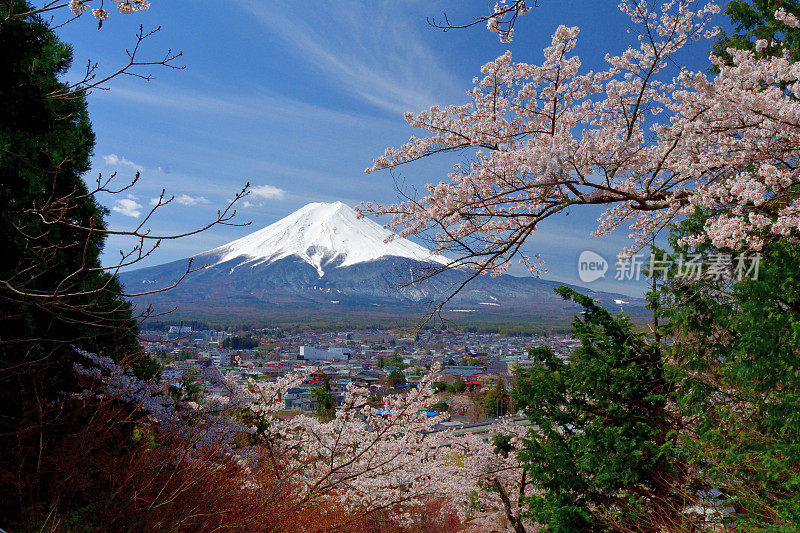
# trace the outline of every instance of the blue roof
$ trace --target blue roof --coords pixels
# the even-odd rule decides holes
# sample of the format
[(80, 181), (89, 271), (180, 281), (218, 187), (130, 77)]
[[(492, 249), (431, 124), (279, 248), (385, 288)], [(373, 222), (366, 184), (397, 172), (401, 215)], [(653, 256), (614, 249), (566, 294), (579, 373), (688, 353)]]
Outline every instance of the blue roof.
[[(432, 417), (436, 416), (440, 414), (438, 411), (427, 411), (426, 413), (426, 417)], [(379, 410), (375, 410), (374, 412), (379, 415), (387, 414), (391, 411), (388, 410), (380, 409)]]

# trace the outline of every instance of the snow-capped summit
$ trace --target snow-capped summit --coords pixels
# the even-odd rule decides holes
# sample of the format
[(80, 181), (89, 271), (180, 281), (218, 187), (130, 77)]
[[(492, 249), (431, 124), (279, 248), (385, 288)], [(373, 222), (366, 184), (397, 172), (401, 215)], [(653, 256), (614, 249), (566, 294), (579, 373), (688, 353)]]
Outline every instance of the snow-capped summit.
[(292, 256), (298, 257), (315, 268), (321, 278), (325, 273), (325, 268), (344, 267), (377, 260), (384, 257), (400, 257), (423, 261), (447, 262), (445, 258), (433, 255), (425, 248), (407, 239), (396, 237), (388, 243), (384, 241), (393, 234), (374, 221), (364, 218), (359, 219), (355, 211), (342, 202), (328, 203), (310, 203), (282, 219), (258, 231), (202, 254), (216, 256), (216, 264), (224, 263), (239, 258), (243, 259), (234, 268), (246, 265), (253, 267), (274, 262)]
[[(211, 318), (227, 321), (235, 317), (291, 322), (308, 319), (339, 324), (343, 321), (366, 319), (370, 324), (381, 322), (395, 324), (399, 317), (419, 318), (431, 302), (452, 297), (451, 291), (469, 280), (470, 273), (458, 268), (448, 268), (430, 278), (430, 261), (441, 263), (448, 259), (431, 255), (424, 247), (398, 237), (388, 242), (383, 241), (392, 234), (373, 220), (359, 218), (348, 205), (337, 202), (309, 204), (274, 224), (194, 258), (193, 264), (188, 258), (119, 274), (120, 280), (131, 293), (147, 293), (133, 300), (139, 305), (167, 309), (178, 306), (185, 317), (206, 320)], [(470, 281), (469, 286), (449, 300), (450, 312), (475, 319), (491, 316), (543, 316), (551, 323), (557, 315), (569, 320), (576, 310), (553, 292), (556, 282), (504, 275), (498, 277), (480, 276)], [(593, 298), (610, 310), (619, 310), (615, 300), (625, 298), (627, 314), (643, 309), (644, 299), (590, 292)], [(204, 266), (187, 274), (189, 266)]]

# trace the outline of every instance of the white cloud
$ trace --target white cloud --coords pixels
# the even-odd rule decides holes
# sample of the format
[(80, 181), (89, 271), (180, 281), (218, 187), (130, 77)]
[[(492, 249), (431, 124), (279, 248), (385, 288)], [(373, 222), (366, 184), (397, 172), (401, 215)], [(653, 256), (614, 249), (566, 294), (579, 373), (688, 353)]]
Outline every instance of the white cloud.
[(112, 166), (127, 166), (138, 172), (144, 172), (144, 167), (133, 162), (129, 160), (124, 157), (117, 156), (116, 154), (111, 154), (107, 155), (104, 155), (103, 158), (106, 164)]
[(285, 197), (285, 191), (277, 187), (269, 185), (263, 185), (259, 186), (254, 186), (250, 188), (251, 195), (255, 197), (266, 199), (273, 199), (280, 200)]
[(193, 197), (186, 194), (182, 194), (174, 199), (176, 203), (186, 206), (193, 206), (201, 204), (207, 204), (211, 202), (209, 200), (202, 196)]
[(142, 205), (131, 198), (124, 199), (118, 199), (112, 207), (112, 211), (116, 212), (128, 217), (138, 218), (141, 214)]
[[(188, 206), (193, 206), (212, 203), (205, 196), (191, 196), (186, 194), (182, 194), (175, 197), (174, 202), (181, 205)], [(148, 202), (150, 206), (156, 206), (162, 199), (159, 197), (151, 197)], [(168, 196), (162, 200), (165, 202), (170, 198)]]

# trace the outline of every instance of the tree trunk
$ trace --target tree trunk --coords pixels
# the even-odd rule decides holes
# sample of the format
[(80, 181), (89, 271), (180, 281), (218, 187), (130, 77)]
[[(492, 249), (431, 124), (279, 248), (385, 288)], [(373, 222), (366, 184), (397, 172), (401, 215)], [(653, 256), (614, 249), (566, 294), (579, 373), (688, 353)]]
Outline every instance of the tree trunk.
[(507, 517), (514, 529), (515, 533), (525, 533), (525, 529), (519, 517), (515, 517), (513, 511), (511, 502), (506, 492), (503, 488), (499, 481), (495, 477), (493, 485), (497, 490), (504, 505)]

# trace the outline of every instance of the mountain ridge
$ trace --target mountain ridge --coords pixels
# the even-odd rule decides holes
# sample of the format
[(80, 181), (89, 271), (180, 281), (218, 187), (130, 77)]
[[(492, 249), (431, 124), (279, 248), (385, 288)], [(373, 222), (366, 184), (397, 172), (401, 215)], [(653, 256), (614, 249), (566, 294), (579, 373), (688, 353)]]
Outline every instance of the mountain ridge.
[[(293, 314), (314, 318), (340, 315), (372, 317), (382, 313), (389, 321), (394, 317), (419, 317), (446, 297), (467, 278), (468, 273), (451, 267), (428, 279), (409, 283), (420, 272), (441, 266), (449, 261), (406, 239), (395, 237), (387, 241), (392, 234), (374, 221), (358, 217), (352, 208), (338, 202), (309, 204), (273, 224), (196, 256), (194, 264), (208, 264), (205, 268), (186, 276), (177, 287), (168, 291), (133, 298), (134, 303), (164, 309), (176, 305), (192, 310), (192, 316), (221, 315), (232, 312), (270, 320)], [(499, 277), (479, 276), (453, 297), (443, 309), (453, 317), (487, 318), (501, 316), (513, 316), (523, 320), (567, 321), (579, 310), (575, 305), (561, 300), (552, 290), (561, 283), (533, 278), (504, 275)], [(188, 259), (119, 274), (128, 293), (139, 293), (171, 286), (186, 272)], [(619, 310), (618, 300), (626, 300), (627, 311), (635, 315), (644, 309), (644, 300), (571, 286), (592, 297), (609, 310)]]

